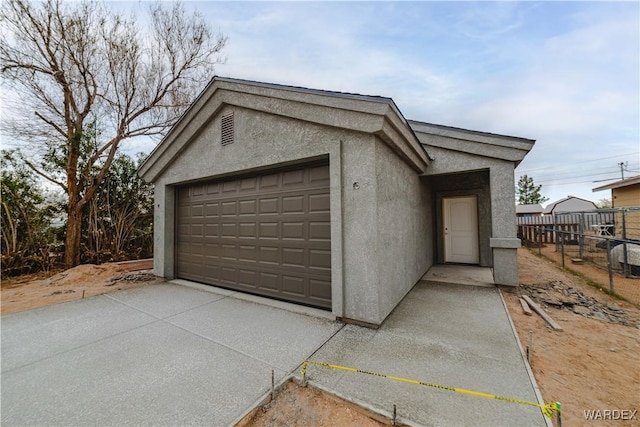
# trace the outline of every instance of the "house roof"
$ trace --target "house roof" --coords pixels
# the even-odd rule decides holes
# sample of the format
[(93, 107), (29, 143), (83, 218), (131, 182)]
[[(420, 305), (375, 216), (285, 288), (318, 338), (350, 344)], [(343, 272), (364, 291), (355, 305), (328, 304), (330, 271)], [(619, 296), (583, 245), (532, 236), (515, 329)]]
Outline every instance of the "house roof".
[(409, 120), (409, 124), (417, 135), (419, 140), (427, 149), (431, 146), (476, 155), (511, 161), (518, 165), (533, 147), (535, 140), (517, 137), (465, 129), (417, 121)]
[(137, 171), (146, 181), (153, 182), (170, 165), (173, 158), (180, 154), (217, 112), (226, 105), (230, 105), (328, 126), (368, 133), (376, 135), (386, 143), (403, 159), (418, 172), (423, 173), (430, 162), (427, 152), (408, 123), (391, 98), (320, 90), (215, 76), (151, 153)]
[(638, 184), (640, 184), (640, 175), (636, 176), (617, 181), (612, 183), (595, 188), (591, 191), (595, 192), (604, 190), (620, 188)]
[(541, 204), (519, 204), (517, 205), (516, 206), (516, 214), (538, 213), (543, 213), (544, 209)]
[(593, 209), (597, 209), (597, 207), (593, 201), (588, 200), (571, 195), (566, 197), (559, 200), (553, 202), (547, 205), (544, 210), (544, 213), (547, 214), (553, 213), (557, 206), (568, 201), (577, 201), (587, 203), (592, 205)]

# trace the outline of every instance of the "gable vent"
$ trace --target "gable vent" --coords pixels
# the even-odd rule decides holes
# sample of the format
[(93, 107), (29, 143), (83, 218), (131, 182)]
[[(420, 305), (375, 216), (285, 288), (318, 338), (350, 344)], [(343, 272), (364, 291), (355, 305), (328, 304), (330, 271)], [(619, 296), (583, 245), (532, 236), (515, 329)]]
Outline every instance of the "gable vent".
[(221, 144), (224, 145), (230, 144), (234, 142), (234, 116), (232, 111), (231, 113), (224, 115), (221, 119)]

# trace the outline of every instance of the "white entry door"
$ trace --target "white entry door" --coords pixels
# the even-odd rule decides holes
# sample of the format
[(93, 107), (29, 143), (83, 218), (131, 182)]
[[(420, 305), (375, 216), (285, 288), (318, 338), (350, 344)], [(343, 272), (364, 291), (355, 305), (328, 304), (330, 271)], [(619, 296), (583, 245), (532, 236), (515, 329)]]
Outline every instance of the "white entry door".
[(477, 200), (475, 196), (443, 198), (444, 235), (445, 255), (445, 262), (454, 263), (479, 264), (477, 205)]

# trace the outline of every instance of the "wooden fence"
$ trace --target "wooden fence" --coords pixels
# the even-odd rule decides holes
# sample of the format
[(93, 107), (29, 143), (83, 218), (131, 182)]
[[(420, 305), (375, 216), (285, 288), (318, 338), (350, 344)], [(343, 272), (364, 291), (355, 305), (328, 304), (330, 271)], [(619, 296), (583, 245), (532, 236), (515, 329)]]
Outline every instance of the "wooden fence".
[(541, 224), (529, 223), (527, 224), (518, 224), (518, 236), (520, 240), (545, 244), (555, 244), (558, 240), (558, 231), (564, 233), (565, 242), (572, 241), (577, 241), (582, 232), (580, 224), (576, 223), (568, 224)]
[[(598, 234), (604, 231), (610, 231), (615, 230), (615, 216), (617, 210), (602, 210), (598, 211), (594, 211), (570, 213), (562, 213), (551, 215), (541, 216), (517, 217), (518, 231), (518, 237), (525, 241), (547, 244), (553, 244), (558, 243), (558, 232), (562, 232), (565, 242), (576, 242), (583, 234)], [(615, 236), (615, 231), (611, 235)]]

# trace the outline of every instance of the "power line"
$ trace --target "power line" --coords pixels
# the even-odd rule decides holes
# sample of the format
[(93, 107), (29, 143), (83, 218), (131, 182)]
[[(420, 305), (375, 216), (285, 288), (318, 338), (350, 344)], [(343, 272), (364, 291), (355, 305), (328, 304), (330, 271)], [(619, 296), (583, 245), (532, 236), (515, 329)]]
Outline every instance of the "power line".
[[(560, 179), (560, 175), (567, 175), (566, 178), (574, 178), (577, 176), (573, 176), (575, 173), (584, 172), (584, 167), (578, 171), (569, 171), (557, 173), (532, 174), (532, 176), (536, 177), (539, 179), (550, 179), (546, 176), (557, 178)], [(604, 173), (618, 173), (618, 169), (614, 166), (605, 166), (607, 167), (593, 168), (589, 169), (592, 173), (598, 171), (607, 171)]]
[[(615, 172), (602, 172), (604, 173), (593, 174), (574, 176), (570, 176), (562, 178), (550, 179), (544, 180), (536, 180), (535, 182), (538, 184), (548, 183), (558, 181), (562, 181), (568, 179), (574, 179), (592, 177), (600, 176), (605, 175), (610, 175), (613, 173), (617, 173)], [(616, 178), (614, 179), (618, 179), (620, 178)]]
[[(630, 172), (635, 173), (639, 171), (629, 168), (628, 162), (622, 162), (613, 167), (613, 165), (604, 167), (595, 168), (591, 168), (589, 174), (576, 175), (575, 173), (584, 172), (584, 168), (578, 171), (567, 171), (563, 173), (544, 173), (540, 175), (532, 174), (532, 178), (534, 178), (535, 182), (539, 184), (543, 184), (552, 185), (557, 182), (561, 182), (580, 178), (595, 177), (605, 175), (620, 174), (621, 176), (616, 178), (612, 178), (609, 180), (624, 179), (624, 172)], [(637, 166), (633, 163), (630, 167), (634, 168)], [(597, 171), (606, 171), (604, 172), (594, 173)]]
[[(622, 157), (634, 155), (638, 155), (638, 152), (633, 152), (631, 153), (621, 154), (613, 156), (605, 157), (601, 157), (597, 159), (590, 160), (586, 160), (581, 162), (574, 162), (573, 165), (579, 165), (594, 162), (598, 162), (604, 160)], [(553, 166), (550, 166), (538, 168), (518, 171), (523, 174), (535, 171), (542, 170), (553, 169), (557, 168), (557, 164)]]

